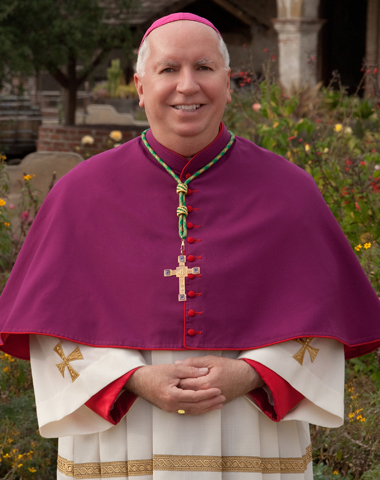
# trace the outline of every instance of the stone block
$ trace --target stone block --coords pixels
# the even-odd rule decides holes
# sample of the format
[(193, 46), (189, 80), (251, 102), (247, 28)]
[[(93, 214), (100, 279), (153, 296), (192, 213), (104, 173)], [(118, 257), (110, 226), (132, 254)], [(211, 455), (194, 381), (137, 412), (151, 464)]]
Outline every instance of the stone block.
[(56, 181), (67, 173), (84, 160), (79, 154), (71, 152), (45, 152), (32, 153), (26, 156), (19, 165), (10, 165), (5, 168), (9, 175), (10, 181), (10, 191), (8, 196), (9, 202), (18, 205), (20, 197), (20, 182), (23, 183), (23, 174), (36, 175), (33, 179), (33, 185), (39, 190), (38, 195), (41, 201), (46, 197), (51, 183), (54, 171), (56, 174)]
[(85, 118), (86, 125), (129, 125), (150, 126), (147, 122), (143, 121), (139, 121), (135, 120), (132, 114), (128, 113), (118, 113), (115, 108), (111, 105), (91, 104), (87, 106), (88, 115)]

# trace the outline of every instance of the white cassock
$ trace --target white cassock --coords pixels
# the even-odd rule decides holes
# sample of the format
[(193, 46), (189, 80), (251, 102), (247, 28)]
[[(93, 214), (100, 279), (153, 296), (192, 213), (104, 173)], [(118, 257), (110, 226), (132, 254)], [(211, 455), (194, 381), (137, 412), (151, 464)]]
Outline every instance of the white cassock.
[[(126, 479), (137, 477), (141, 480), (309, 480), (313, 479), (309, 423), (330, 427), (340, 426), (343, 422), (344, 396), (344, 346), (335, 340), (314, 338), (307, 348), (294, 340), (250, 351), (143, 351), (124, 349), (88, 347), (52, 337), (30, 335), (31, 362), (40, 432), (44, 437), (59, 437), (58, 480), (81, 479)], [(117, 425), (113, 425), (86, 406), (85, 402), (102, 389), (131, 370), (144, 365), (171, 364), (178, 360), (208, 354), (232, 358), (248, 358), (264, 365), (285, 379), (290, 385), (306, 397), (278, 423), (269, 419), (248, 396), (240, 397), (227, 404), (220, 410), (197, 416), (188, 416), (165, 412), (139, 397), (128, 412)], [(83, 359), (69, 360), (77, 355), (69, 356), (78, 347)], [(310, 346), (319, 350), (312, 363)], [(62, 346), (63, 357), (54, 350), (59, 341)], [(299, 353), (298, 361), (292, 356)]]

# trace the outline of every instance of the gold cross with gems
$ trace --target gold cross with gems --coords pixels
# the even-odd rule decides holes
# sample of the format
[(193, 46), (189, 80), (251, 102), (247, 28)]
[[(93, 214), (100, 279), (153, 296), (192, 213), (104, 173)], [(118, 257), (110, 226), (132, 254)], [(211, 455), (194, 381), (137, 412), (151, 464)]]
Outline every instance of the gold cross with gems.
[(310, 356), (311, 362), (315, 362), (314, 361), (319, 351), (319, 349), (314, 348), (309, 345), (310, 343), (313, 339), (313, 337), (308, 337), (310, 338), (306, 338), (302, 339), (302, 338), (292, 340), (299, 343), (303, 346), (302, 347), (293, 357), (302, 367), (303, 363), (304, 357), (307, 349), (307, 352), (308, 350)]
[(190, 274), (200, 274), (200, 268), (198, 267), (188, 268), (185, 264), (186, 259), (185, 255), (180, 255), (178, 258), (179, 266), (174, 270), (168, 269), (164, 270), (164, 277), (175, 276), (179, 278), (179, 290), (178, 301), (186, 301), (185, 278)]
[(80, 375), (79, 373), (75, 371), (73, 367), (70, 364), (71, 361), (83, 359), (83, 356), (78, 346), (66, 357), (63, 351), (61, 341), (55, 346), (54, 351), (62, 358), (63, 362), (59, 364), (56, 364), (63, 378), (66, 366), (67, 367), (73, 383)]

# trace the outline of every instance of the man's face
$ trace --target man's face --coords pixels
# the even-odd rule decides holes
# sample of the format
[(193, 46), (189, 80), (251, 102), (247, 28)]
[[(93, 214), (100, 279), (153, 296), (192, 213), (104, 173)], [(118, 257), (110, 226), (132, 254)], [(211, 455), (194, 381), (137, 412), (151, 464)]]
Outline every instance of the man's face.
[[(185, 155), (193, 154), (211, 143), (217, 135), (226, 104), (230, 102), (230, 71), (225, 69), (223, 58), (218, 48), (218, 37), (211, 27), (192, 21), (177, 21), (158, 28), (149, 35), (150, 54), (146, 62), (144, 76), (135, 75), (135, 80), (140, 100), (140, 106), (144, 106), (153, 133), (156, 139), (165, 146)], [(181, 146), (192, 144), (194, 151), (186, 153)]]

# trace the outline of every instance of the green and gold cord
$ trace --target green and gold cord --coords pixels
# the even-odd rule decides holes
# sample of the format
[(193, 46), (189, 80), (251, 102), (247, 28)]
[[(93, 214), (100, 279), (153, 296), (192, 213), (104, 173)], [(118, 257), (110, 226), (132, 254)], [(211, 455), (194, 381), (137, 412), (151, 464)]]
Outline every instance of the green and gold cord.
[(206, 171), (220, 159), (230, 148), (234, 142), (235, 136), (232, 132), (229, 131), (231, 137), (227, 145), (212, 161), (192, 175), (182, 183), (180, 179), (170, 168), (154, 151), (146, 139), (147, 128), (141, 135), (142, 140), (147, 149), (152, 155), (177, 182), (176, 192), (179, 196), (179, 205), (177, 209), (177, 214), (179, 221), (179, 235), (182, 240), (186, 239), (187, 235), (187, 229), (186, 218), (188, 214), (188, 210), (186, 206), (185, 198), (188, 190), (188, 184), (194, 179)]

